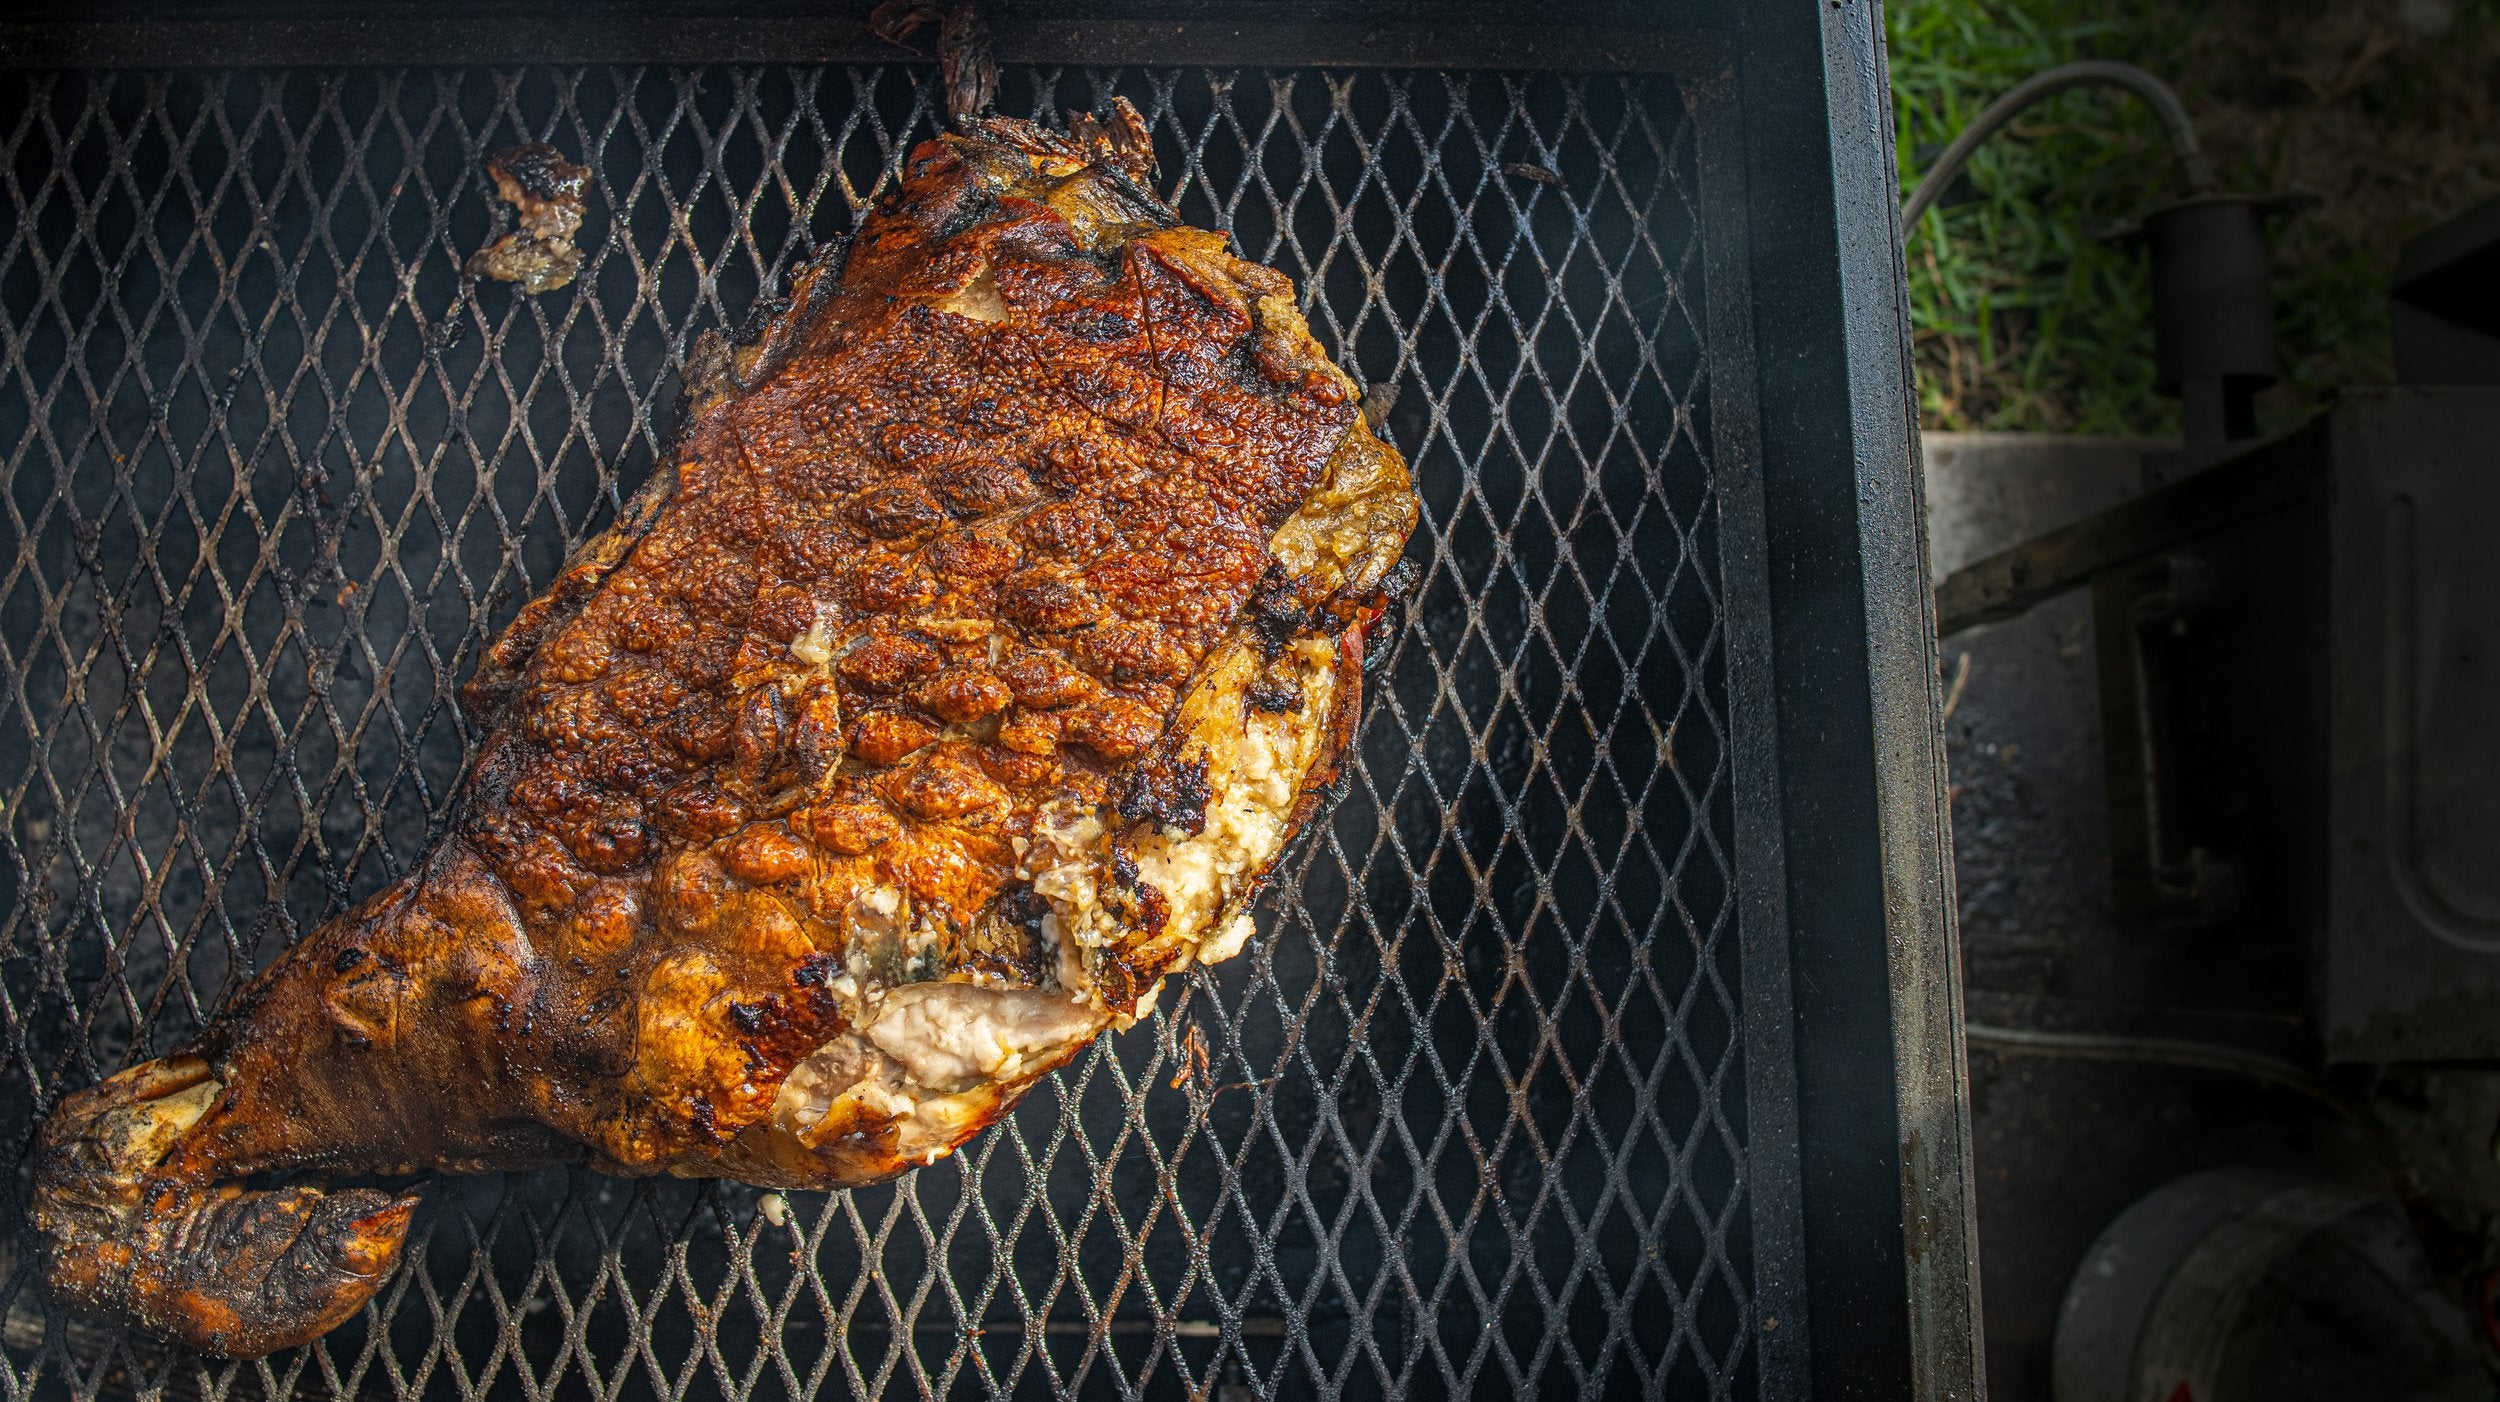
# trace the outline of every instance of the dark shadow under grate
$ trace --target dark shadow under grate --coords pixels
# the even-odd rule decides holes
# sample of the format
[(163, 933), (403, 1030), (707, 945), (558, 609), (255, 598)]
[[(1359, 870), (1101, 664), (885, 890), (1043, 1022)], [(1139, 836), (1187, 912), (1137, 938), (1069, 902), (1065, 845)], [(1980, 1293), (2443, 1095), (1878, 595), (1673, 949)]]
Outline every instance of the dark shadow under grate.
[[(820, 1395), (1750, 1395), (1750, 1263), (1717, 518), (1703, 371), (1693, 116), (1667, 80), (1446, 74), (1009, 69), (1001, 110), (1029, 114), (1129, 95), (1148, 111), (1178, 208), (1301, 282), (1318, 331), (1373, 394), (1425, 495), (1424, 587), (1373, 703), (1350, 793), (1263, 906), (1258, 941), (1042, 1087), (1002, 1131), (896, 1185), (768, 1203), (742, 1185), (614, 1181), (579, 1172), (438, 1182), (403, 1273), (361, 1322), (261, 1366), (206, 1362), (45, 1313), (20, 1262), (5, 1284), (7, 1395), (783, 1398)], [(0, 462), (0, 785), (8, 844), (0, 868), (0, 1134), (20, 1162), (35, 1118), (65, 1092), (178, 1043), (286, 941), (405, 870), (441, 820), (469, 739), (451, 699), (487, 637), (649, 470), (692, 334), (736, 319), (812, 241), (843, 232), (932, 122), (921, 70), (759, 68), (0, 75)], [(491, 230), (481, 153), (543, 138), (596, 171), (580, 282), (535, 300), (457, 274)], [(1212, 1051), (1211, 1077), (1172, 1087), (1184, 1018)]]

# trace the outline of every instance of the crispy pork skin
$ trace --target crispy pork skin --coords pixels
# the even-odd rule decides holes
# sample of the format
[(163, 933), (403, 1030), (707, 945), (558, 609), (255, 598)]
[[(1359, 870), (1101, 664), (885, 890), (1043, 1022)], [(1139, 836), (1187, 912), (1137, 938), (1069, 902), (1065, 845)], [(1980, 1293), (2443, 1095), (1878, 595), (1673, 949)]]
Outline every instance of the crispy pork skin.
[(1322, 801), (1361, 705), (1361, 658), (1418, 511), (1404, 462), (1361, 422), (1355, 388), (1313, 342), (1286, 277), (1230, 256), (1220, 236), (1182, 224), (1150, 191), (1143, 125), (1128, 110), (1064, 133), (993, 119), (921, 146), (846, 252), (803, 269), (749, 337), (703, 339), (690, 358), (682, 423), (652, 480), (493, 644), (462, 698), (483, 732), (448, 832), (409, 876), (290, 948), (226, 1006), (197, 1044), (66, 1098), (39, 1134), (33, 1203), (46, 1282), (59, 1300), (213, 1352), (252, 1357), (314, 1338), (360, 1308), (397, 1264), (415, 1198), (367, 1189), (245, 1185), (255, 1175), (494, 1170), (582, 1160), (608, 1173), (730, 1177), (765, 1186), (823, 1189), (875, 1182), (953, 1151), (1103, 1031), (1139, 1017), (1164, 976), (1241, 948), (1249, 903), (1286, 842)]

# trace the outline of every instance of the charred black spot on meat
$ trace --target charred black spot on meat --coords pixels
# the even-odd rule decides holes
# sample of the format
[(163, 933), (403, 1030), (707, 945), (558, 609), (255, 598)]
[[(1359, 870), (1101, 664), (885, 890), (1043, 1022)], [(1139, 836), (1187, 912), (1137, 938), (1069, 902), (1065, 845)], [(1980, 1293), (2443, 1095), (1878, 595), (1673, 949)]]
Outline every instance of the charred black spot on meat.
[(1281, 562), (1271, 559), (1252, 591), (1247, 607), (1249, 625), (1261, 645), (1263, 656), (1273, 662), (1294, 640), (1315, 629), (1315, 610), (1303, 601), (1304, 583), (1286, 572)]
[(1247, 700), (1253, 709), (1270, 714), (1288, 714), (1298, 711), (1303, 704), (1304, 692), (1299, 678), (1289, 673), (1262, 676), (1251, 684), (1246, 693)]
[(1133, 320), (1117, 313), (1105, 313), (1072, 320), (1070, 327), (1072, 334), (1089, 341), (1104, 343), (1125, 340), (1137, 334), (1139, 328)]
[(367, 958), (366, 952), (359, 947), (349, 946), (340, 950), (333, 958), (332, 967), (335, 972), (345, 973), (357, 967)]
[(771, 1018), (771, 1010), (767, 1005), (733, 1000), (727, 1006), (727, 1014), (730, 1021), (739, 1031), (751, 1035), (761, 1032)]
[(1044, 923), (1053, 911), (1049, 901), (1034, 890), (1029, 882), (1017, 881), (1000, 892), (976, 923), (975, 936), (964, 944), (962, 966), (975, 974), (1010, 978), (1023, 986), (1042, 987), (1052, 983), (1055, 948)]
[(520, 192), (537, 201), (579, 200), (583, 194), (589, 177), (589, 170), (565, 160), (555, 146), (545, 143), (532, 143), (503, 150), (487, 158), (490, 172), (509, 177)]
[(1101, 888), (1100, 897), (1106, 910), (1150, 940), (1160, 936), (1169, 920), (1170, 904), (1165, 894), (1143, 879), (1133, 853), (1123, 846), (1115, 846), (1111, 863), (1113, 881)]
[(758, 296), (750, 305), (747, 313), (739, 326), (730, 333), (729, 339), (734, 346), (743, 347), (753, 345), (762, 340), (767, 330), (791, 305), (791, 298), (785, 295)]
[(1166, 828), (1195, 836), (1203, 832), (1208, 804), (1212, 796), (1205, 759), (1183, 760), (1159, 753), (1131, 767), (1121, 778), (1115, 802), (1119, 815), (1130, 820), (1151, 819)]
[(1024, 935), (1033, 958), (1038, 961), (1048, 954), (1050, 942), (1045, 923), (1052, 911), (1048, 900), (1035, 891), (1028, 882), (1011, 887), (1000, 898), (1009, 919)]
[(1422, 578), (1422, 568), (1415, 560), (1401, 559), (1385, 573), (1376, 588), (1382, 599), (1387, 603), (1403, 605), (1409, 602)]
[(1107, 950), (1089, 951), (1087, 966), (1090, 975), (1109, 1007), (1133, 1008), (1143, 989), (1134, 971), (1124, 962)]
[(832, 987), (835, 978), (842, 972), (840, 959), (830, 952), (809, 955), (792, 974), (792, 982), (800, 990), (809, 1016), (821, 1019), (831, 1017), (839, 1006)]
[(1376, 674), (1384, 664), (1399, 635), (1403, 633), (1422, 575), (1422, 569), (1413, 560), (1401, 560), (1386, 573), (1369, 597), (1354, 601), (1358, 610), (1372, 615), (1365, 630), (1362, 666), (1367, 675)]

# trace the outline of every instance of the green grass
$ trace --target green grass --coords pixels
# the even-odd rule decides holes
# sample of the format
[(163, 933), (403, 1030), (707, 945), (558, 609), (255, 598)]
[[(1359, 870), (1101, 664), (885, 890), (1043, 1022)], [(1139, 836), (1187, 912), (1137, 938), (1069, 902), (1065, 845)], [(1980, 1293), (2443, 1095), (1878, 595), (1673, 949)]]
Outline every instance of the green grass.
[[(2179, 87), (2227, 189), (2264, 194), (2297, 182), (2322, 192), (2328, 207), (2277, 226), (2278, 331), (2287, 381), (2260, 405), (2276, 426), (2305, 417), (2340, 384), (2385, 381), (2389, 364), (2383, 287), (2403, 240), (2500, 186), (2500, 0), (2459, 0), (2450, 32), (2430, 37), (2401, 27), (2393, 0), (2367, 7), (2329, 0), (2163, 3), (2159, 0), (1894, 0), (1886, 15), (1904, 189), (1918, 178), (1921, 153), (1940, 149), (1991, 99), (2035, 71), (2080, 57), (2118, 58), (2140, 63)], [(2155, 122), (2131, 96), (2075, 91), (2035, 108), (1976, 155), (1968, 173), (1977, 201), (1931, 212), (1909, 238), (1908, 263), (1924, 416), (1929, 428), (2128, 433), (2174, 432), (2176, 405), (2153, 394), (2148, 280), (2142, 253), (2096, 241), (2090, 231), (2144, 212), (2183, 193)]]
[[(1933, 427), (2123, 432), (2144, 427), (2153, 408), (2148, 280), (2142, 258), (2087, 238), (2085, 229), (2137, 210), (2169, 192), (2156, 127), (2141, 110), (2102, 94), (2076, 91), (2040, 105), (1976, 154), (1967, 169), (1979, 201), (1931, 211), (1910, 235), (1908, 263), (1924, 412)], [(2083, 7), (2051, 0), (1990, 11), (1966, 3), (1915, 0), (1890, 7), (1888, 37), (1905, 191), (1917, 181), (1917, 158), (1942, 148), (1995, 96), (2035, 71), (2075, 58), (2122, 33), (2118, 25), (2060, 15)]]

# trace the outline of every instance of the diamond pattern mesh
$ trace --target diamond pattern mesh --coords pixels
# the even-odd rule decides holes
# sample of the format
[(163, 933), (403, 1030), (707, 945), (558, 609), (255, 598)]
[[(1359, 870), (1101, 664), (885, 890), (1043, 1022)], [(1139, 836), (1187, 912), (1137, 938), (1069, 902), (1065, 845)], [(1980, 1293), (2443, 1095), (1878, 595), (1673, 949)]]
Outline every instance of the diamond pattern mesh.
[[(1663, 78), (1009, 69), (1000, 109), (1036, 114), (1128, 95), (1148, 112), (1178, 208), (1286, 272), (1418, 471), (1425, 580), (1370, 710), (1350, 791), (1277, 882), (1250, 951), (1167, 996), (1151, 1023), (1100, 1044), (963, 1155), (878, 1189), (774, 1199), (740, 1185), (615, 1181), (576, 1171), (437, 1182), (401, 1274), (360, 1321), (262, 1365), (201, 1360), (44, 1310), (21, 1256), (6, 1275), (6, 1395), (768, 1399), (814, 1396), (1749, 1396), (1749, 1255), (1716, 515), (1703, 377), (1692, 116)], [(701, 328), (737, 318), (813, 240), (845, 231), (933, 121), (925, 69), (760, 69), (1, 74), (0, 503), (0, 1132), (14, 1161), (57, 1097), (182, 1040), (285, 942), (406, 870), (442, 820), (470, 737), (451, 700), (487, 637), (649, 471), (675, 393), (670, 367)], [(459, 262), (494, 232), (480, 154), (543, 138), (596, 171), (580, 282), (538, 299), (460, 282)], [(1208, 1074), (1176, 1079), (1198, 1039)]]

